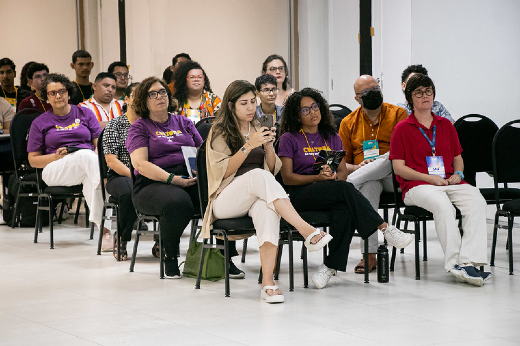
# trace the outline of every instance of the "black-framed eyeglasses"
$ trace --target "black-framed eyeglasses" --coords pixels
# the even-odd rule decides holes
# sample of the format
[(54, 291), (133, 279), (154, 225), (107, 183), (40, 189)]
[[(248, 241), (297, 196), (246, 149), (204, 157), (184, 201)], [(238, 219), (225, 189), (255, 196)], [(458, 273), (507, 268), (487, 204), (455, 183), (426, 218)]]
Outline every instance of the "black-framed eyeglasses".
[(148, 98), (152, 99), (156, 99), (159, 97), (157, 96), (165, 97), (168, 95), (167, 90), (163, 88), (164, 89), (162, 89), (158, 91), (152, 91), (148, 92)]
[(269, 68), (270, 73), (271, 72), (274, 73), (278, 70), (279, 72), (283, 72), (285, 71), (285, 67), (284, 66), (274, 67), (275, 66)]
[(413, 92), (412, 91), (412, 95), (418, 98), (422, 98), (424, 95), (428, 96), (432, 96), (433, 94), (433, 90), (429, 88), (423, 91), (417, 90)]
[(316, 112), (320, 110), (320, 106), (315, 102), (311, 104), (310, 107), (306, 106), (305, 107), (301, 107), (300, 110), (301, 114), (305, 116), (309, 115), (311, 112), (311, 108), (313, 112)]
[(68, 94), (68, 90), (64, 88), (64, 89), (48, 91), (47, 94), (47, 95), (51, 97), (55, 97), (58, 93), (60, 96), (64, 96), (67, 92)]
[(121, 73), (119, 72), (114, 74), (117, 77), (115, 78), (122, 79), (128, 79), (130, 75), (128, 74), (130, 73)]
[(279, 89), (277, 88), (263, 88), (265, 89), (261, 89), (260, 92), (265, 95), (269, 95), (271, 93), (277, 94), (279, 93)]

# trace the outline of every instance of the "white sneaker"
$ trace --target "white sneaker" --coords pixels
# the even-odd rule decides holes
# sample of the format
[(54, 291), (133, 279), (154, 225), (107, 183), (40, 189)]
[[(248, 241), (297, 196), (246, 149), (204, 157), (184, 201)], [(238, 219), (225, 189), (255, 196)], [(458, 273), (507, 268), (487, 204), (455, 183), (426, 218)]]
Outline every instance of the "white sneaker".
[(392, 225), (388, 225), (383, 233), (384, 237), (390, 245), (400, 249), (405, 247), (412, 242), (414, 238), (411, 234), (405, 233), (400, 230)]
[(321, 289), (325, 287), (329, 281), (332, 276), (336, 275), (336, 270), (328, 268), (325, 264), (321, 264), (318, 268), (318, 271), (312, 276), (312, 280), (315, 286), (319, 289)]
[(113, 238), (111, 232), (106, 228), (104, 228), (102, 240), (101, 252), (112, 252), (113, 250)]

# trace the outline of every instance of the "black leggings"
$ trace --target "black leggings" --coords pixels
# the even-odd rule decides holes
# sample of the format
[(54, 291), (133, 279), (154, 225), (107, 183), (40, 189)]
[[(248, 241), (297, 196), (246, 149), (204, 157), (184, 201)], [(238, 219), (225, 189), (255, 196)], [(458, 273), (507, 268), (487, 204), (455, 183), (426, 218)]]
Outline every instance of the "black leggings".
[(289, 195), (292, 203), (297, 211), (328, 210), (332, 211), (332, 218), (330, 226), (330, 234), (334, 237), (328, 245), (329, 251), (324, 263), (327, 267), (341, 271), (345, 271), (351, 241), (356, 229), (363, 239), (367, 238), (376, 231), (378, 226), (385, 222), (380, 215), (372, 208), (369, 202), (360, 192), (356, 190), (352, 184), (345, 181), (324, 181), (302, 186), (291, 186)]
[(119, 208), (118, 223), (119, 237), (120, 235), (122, 241), (130, 241), (135, 221), (137, 218), (134, 205), (132, 201), (132, 190), (133, 190), (131, 178), (112, 174), (114, 175), (109, 175), (106, 185), (106, 189), (109, 194), (117, 199)]
[(133, 200), (135, 207), (144, 214), (158, 216), (163, 244), (167, 256), (171, 258), (177, 256), (178, 247), (182, 233), (196, 212), (200, 209), (198, 195), (197, 185), (191, 186), (185, 189), (177, 185), (169, 185), (159, 182), (152, 182), (137, 191), (134, 191)]

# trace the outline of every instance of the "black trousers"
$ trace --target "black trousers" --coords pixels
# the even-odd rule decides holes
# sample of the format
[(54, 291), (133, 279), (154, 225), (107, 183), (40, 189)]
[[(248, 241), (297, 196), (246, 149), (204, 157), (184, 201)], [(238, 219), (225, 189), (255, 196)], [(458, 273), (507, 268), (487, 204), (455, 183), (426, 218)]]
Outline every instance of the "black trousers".
[(169, 185), (159, 182), (152, 182), (134, 192), (133, 199), (134, 204), (138, 211), (144, 214), (158, 216), (162, 239), (164, 249), (168, 257), (173, 258), (177, 255), (180, 238), (184, 230), (194, 215), (200, 208), (199, 203), (197, 185), (191, 186), (185, 189), (176, 185)]
[(297, 211), (330, 210), (332, 214), (332, 218), (330, 226), (330, 234), (334, 237), (328, 245), (329, 251), (324, 263), (327, 267), (341, 271), (345, 271), (349, 252), (350, 244), (356, 229), (363, 239), (367, 238), (372, 234), (377, 231), (377, 227), (385, 222), (380, 215), (372, 208), (369, 202), (352, 184), (345, 181), (324, 181), (302, 186), (291, 186), (289, 192), (290, 200)]
[(131, 178), (117, 175), (115, 174), (109, 174), (106, 185), (106, 189), (109, 194), (117, 199), (119, 207), (118, 233), (122, 241), (130, 241), (134, 224), (137, 218), (134, 205), (132, 201), (132, 193), (133, 187)]

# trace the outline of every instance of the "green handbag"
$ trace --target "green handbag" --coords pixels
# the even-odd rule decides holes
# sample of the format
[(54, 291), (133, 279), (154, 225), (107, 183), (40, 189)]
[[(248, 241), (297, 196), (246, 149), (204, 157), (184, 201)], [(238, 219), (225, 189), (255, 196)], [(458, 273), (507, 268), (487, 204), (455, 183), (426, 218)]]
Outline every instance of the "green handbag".
[[(205, 251), (204, 261), (202, 271), (202, 279), (213, 281), (218, 281), (225, 278), (225, 258), (218, 248), (207, 248)], [(196, 240), (200, 234), (200, 230), (194, 240), (191, 240), (186, 256), (183, 271), (184, 276), (192, 278), (197, 278), (200, 263), (202, 244)]]

